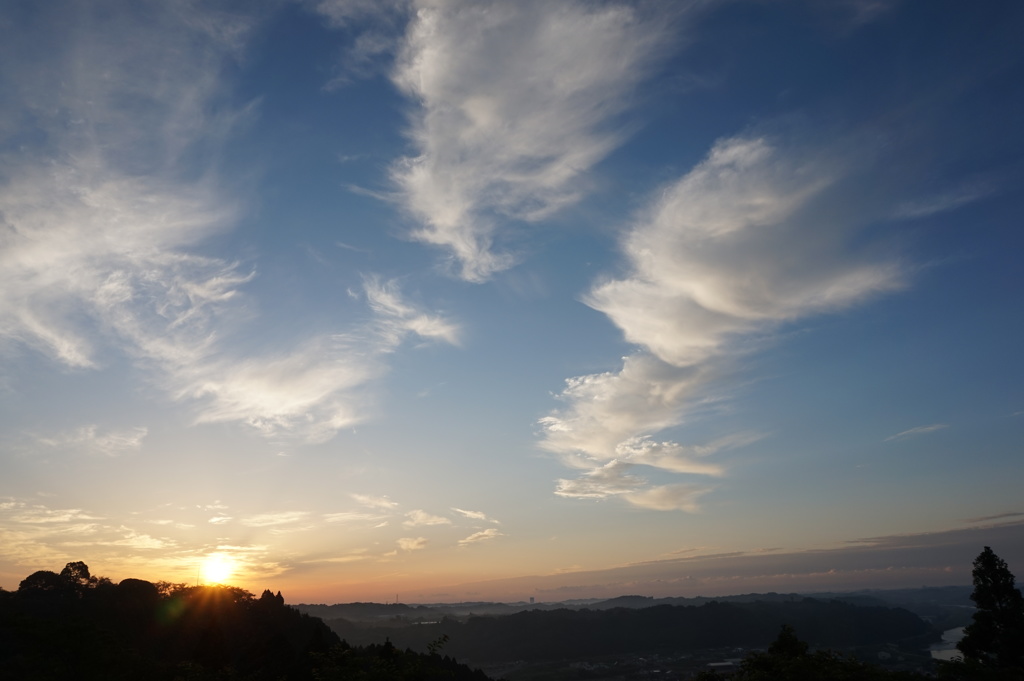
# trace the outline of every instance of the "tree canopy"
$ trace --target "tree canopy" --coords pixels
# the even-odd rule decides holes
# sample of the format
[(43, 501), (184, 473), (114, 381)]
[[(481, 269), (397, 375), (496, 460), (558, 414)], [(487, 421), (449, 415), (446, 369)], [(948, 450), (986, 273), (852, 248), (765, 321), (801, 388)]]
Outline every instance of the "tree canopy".
[(957, 644), (966, 661), (997, 668), (1020, 667), (1024, 661), (1024, 598), (1015, 585), (1015, 580), (1005, 561), (995, 554), (987, 545), (974, 561), (972, 574), (974, 587), (971, 597), (977, 607), (972, 623), (965, 628), (965, 637)]

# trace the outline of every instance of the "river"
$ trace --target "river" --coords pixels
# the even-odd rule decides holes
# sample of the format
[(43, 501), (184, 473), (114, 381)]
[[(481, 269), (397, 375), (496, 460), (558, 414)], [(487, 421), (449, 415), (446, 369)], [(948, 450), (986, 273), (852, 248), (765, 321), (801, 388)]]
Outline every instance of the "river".
[(942, 637), (942, 641), (931, 645), (929, 649), (933, 659), (940, 660), (950, 660), (955, 656), (962, 655), (955, 645), (964, 637), (964, 627), (959, 627), (944, 631)]

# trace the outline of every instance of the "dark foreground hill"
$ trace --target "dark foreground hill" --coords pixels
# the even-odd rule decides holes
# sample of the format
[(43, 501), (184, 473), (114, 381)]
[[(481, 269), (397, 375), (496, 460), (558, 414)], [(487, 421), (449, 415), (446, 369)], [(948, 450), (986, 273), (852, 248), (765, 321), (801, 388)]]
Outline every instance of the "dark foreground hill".
[(189, 586), (127, 578), (116, 585), (107, 579), (92, 577), (85, 563), (69, 563), (61, 573), (40, 570), (23, 580), (17, 592), (0, 591), (0, 678), (7, 680), (202, 681), (298, 681), (441, 679), (460, 681), (489, 681), (487, 676), (436, 653), (437, 646), (421, 648), (431, 653), (406, 652), (388, 643), (355, 648), (340, 640), (323, 622), (285, 605), (282, 595), (266, 591), (258, 598), (243, 589), (227, 586)]

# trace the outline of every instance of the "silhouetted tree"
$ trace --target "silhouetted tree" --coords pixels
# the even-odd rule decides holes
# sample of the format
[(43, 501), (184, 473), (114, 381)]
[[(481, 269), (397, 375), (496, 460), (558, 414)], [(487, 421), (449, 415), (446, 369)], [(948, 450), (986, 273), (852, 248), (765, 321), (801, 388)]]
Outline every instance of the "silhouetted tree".
[(83, 561), (68, 562), (59, 575), (72, 584), (84, 588), (88, 587), (95, 584), (96, 580), (91, 574), (87, 565)]
[(967, 661), (994, 667), (1018, 667), (1024, 662), (1024, 600), (1006, 563), (986, 546), (973, 563), (973, 576), (974, 590), (970, 596), (977, 606), (972, 623), (965, 628), (965, 636), (957, 645)]
[(68, 587), (67, 581), (58, 574), (52, 571), (46, 570), (41, 570), (33, 573), (20, 582), (18, 592), (40, 592), (55, 593), (64, 592)]
[(809, 647), (808, 643), (799, 639), (796, 635), (794, 630), (789, 624), (784, 624), (781, 628), (780, 632), (777, 638), (768, 648), (768, 654), (779, 657), (792, 658), (799, 657), (807, 654)]

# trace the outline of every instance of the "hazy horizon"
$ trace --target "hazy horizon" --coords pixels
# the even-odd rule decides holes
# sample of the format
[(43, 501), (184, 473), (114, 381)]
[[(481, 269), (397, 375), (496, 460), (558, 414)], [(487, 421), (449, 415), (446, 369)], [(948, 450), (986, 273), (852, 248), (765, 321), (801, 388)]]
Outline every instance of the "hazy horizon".
[(0, 587), (13, 590), (26, 575), (83, 559), (97, 575), (280, 589), (293, 602), (485, 600), (704, 595), (970, 583), (970, 561), (987, 544), (1024, 575), (1024, 361), (1023, 269), (1024, 161), (1024, 4), (1016, 2), (737, 0), (381, 0), (13, 1), (0, 16), (0, 333)]

